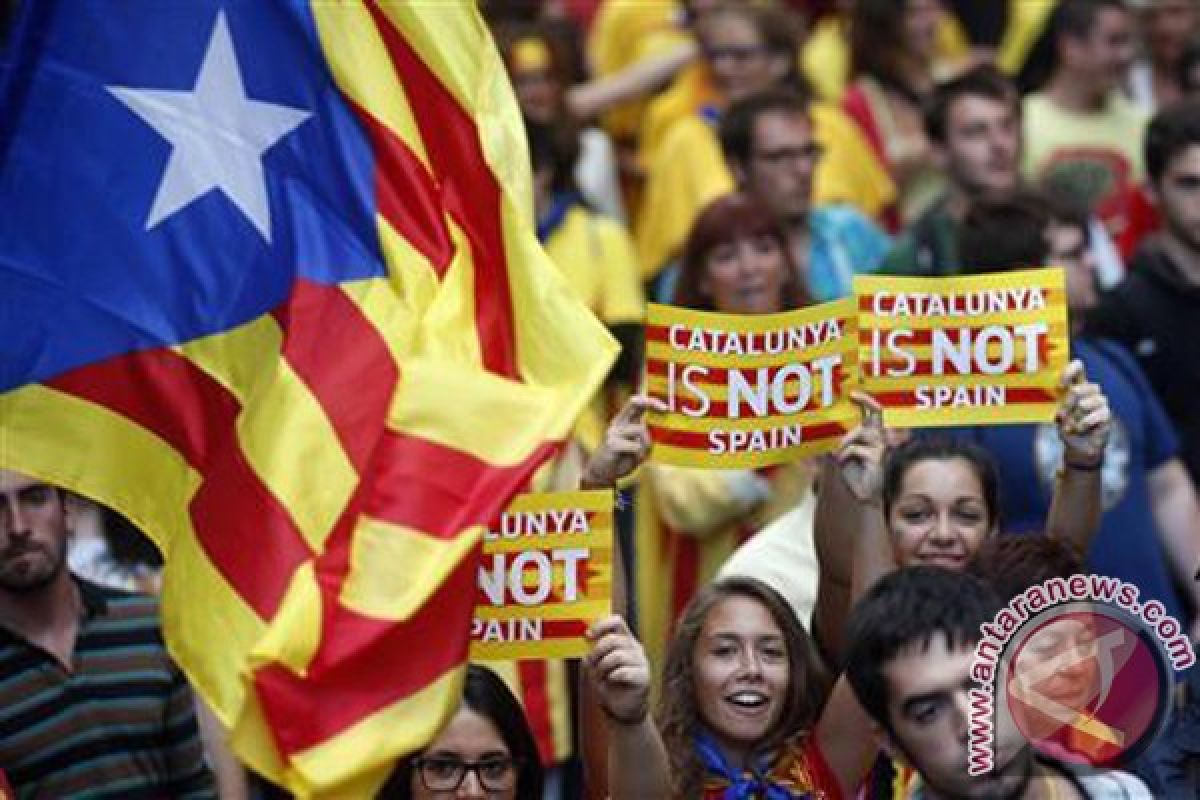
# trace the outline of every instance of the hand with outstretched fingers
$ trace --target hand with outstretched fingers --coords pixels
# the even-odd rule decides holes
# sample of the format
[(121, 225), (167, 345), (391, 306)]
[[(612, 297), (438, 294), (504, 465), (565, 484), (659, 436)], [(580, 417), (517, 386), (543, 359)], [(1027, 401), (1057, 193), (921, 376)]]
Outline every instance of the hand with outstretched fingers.
[(601, 707), (611, 721), (623, 725), (640, 725), (648, 715), (651, 674), (648, 661), (641, 643), (634, 637), (624, 619), (618, 615), (610, 615), (592, 625), (586, 635), (593, 648), (582, 660)]
[(1099, 385), (1088, 381), (1082, 361), (1074, 360), (1064, 369), (1061, 381), (1064, 393), (1056, 414), (1055, 420), (1059, 436), (1063, 444), (1063, 457), (1065, 465), (1088, 469), (1098, 468), (1102, 463), (1112, 424), (1112, 416), (1108, 401)]
[(860, 407), (864, 421), (843, 438), (833, 456), (843, 481), (859, 502), (874, 502), (879, 500), (883, 481), (883, 462), (887, 445), (882, 408), (874, 398), (864, 392), (852, 392), (851, 399)]
[(643, 418), (647, 411), (666, 412), (668, 407), (662, 400), (646, 395), (637, 395), (632, 397), (610, 423), (602, 443), (591, 456), (584, 468), (580, 486), (585, 489), (615, 488), (619, 480), (631, 474), (644, 462), (650, 451), (651, 443), (649, 431)]

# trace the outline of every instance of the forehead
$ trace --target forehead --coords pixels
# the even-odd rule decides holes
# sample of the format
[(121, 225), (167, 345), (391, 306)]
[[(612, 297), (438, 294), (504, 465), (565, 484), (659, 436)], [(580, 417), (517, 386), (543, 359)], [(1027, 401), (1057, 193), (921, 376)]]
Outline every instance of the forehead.
[(901, 483), (900, 495), (917, 494), (939, 497), (957, 497), (965, 495), (982, 499), (983, 489), (979, 478), (971, 464), (963, 458), (955, 457), (946, 459), (927, 459), (914, 463), (906, 470)]
[(1045, 232), (1053, 248), (1060, 249), (1068, 249), (1076, 245), (1086, 238), (1084, 230), (1078, 225), (1064, 222), (1052, 221)]
[(1167, 163), (1166, 172), (1176, 174), (1200, 174), (1200, 142), (1188, 146), (1174, 155)]
[(721, 45), (744, 45), (755, 46), (764, 43), (754, 23), (746, 16), (740, 13), (722, 10), (705, 16), (699, 31), (700, 36), (704, 44), (711, 47)]
[(1106, 7), (1101, 9), (1095, 18), (1091, 33), (1095, 35), (1107, 36), (1125, 33), (1131, 23), (1128, 12), (1122, 9), (1113, 7)]
[(1062, 643), (1070, 643), (1082, 636), (1090, 636), (1095, 632), (1094, 624), (1085, 618), (1074, 616), (1070, 617), (1062, 617), (1052, 620), (1033, 633), (1027, 641), (1027, 645), (1033, 647), (1042, 647), (1051, 646)]
[(949, 103), (947, 109), (947, 120), (951, 125), (962, 126), (983, 120), (991, 120), (1016, 116), (1017, 110), (1015, 98), (1000, 99), (977, 93), (963, 93), (955, 96)]
[(969, 679), (975, 649), (973, 645), (957, 648), (950, 648), (944, 634), (938, 631), (927, 641), (914, 643), (903, 649), (884, 665), (883, 672), (888, 688), (889, 703), (894, 708), (898, 708), (912, 698), (935, 693), (955, 691)]
[(709, 612), (702, 627), (702, 636), (709, 637), (725, 635), (746, 636), (782, 636), (782, 631), (766, 607), (756, 599), (740, 595), (735, 595), (721, 599)]
[(485, 753), (508, 752), (500, 732), (489, 718), (463, 705), (426, 751), (432, 753), (461, 755), (467, 758), (474, 758)]
[(805, 145), (812, 141), (813, 134), (811, 121), (806, 114), (798, 111), (772, 110), (761, 114), (755, 119), (752, 131), (754, 145), (759, 148), (769, 148), (801, 145)]
[(48, 485), (43, 481), (30, 476), (8, 470), (0, 469), (0, 492), (16, 492), (31, 487)]

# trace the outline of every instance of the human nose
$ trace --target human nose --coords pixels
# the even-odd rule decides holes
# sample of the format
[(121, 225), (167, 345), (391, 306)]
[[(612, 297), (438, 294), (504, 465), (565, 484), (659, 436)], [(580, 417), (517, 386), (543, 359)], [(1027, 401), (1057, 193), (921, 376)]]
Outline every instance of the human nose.
[(954, 692), (953, 717), (954, 734), (957, 741), (961, 741), (965, 744), (968, 740), (969, 722), (971, 711), (969, 696), (965, 691)]
[(740, 677), (745, 678), (759, 678), (762, 674), (762, 663), (761, 656), (752, 648), (748, 648), (742, 652), (739, 661), (739, 667)]
[(6, 533), (20, 533), (28, 531), (28, 519), (21, 507), (21, 503), (14, 498), (0, 498), (0, 522)]
[(477, 767), (467, 768), (467, 770), (455, 796), (461, 798), (486, 798), (487, 794), (483, 787), (479, 777)]
[(944, 512), (935, 516), (930, 535), (936, 542), (943, 543), (951, 543), (955, 538), (955, 532), (949, 512)]

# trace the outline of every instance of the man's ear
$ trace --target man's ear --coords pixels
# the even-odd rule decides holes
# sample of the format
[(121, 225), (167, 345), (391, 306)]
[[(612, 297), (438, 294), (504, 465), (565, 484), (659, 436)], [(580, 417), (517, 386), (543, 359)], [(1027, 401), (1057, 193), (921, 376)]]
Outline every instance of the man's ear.
[(80, 497), (74, 493), (61, 488), (58, 490), (60, 503), (62, 507), (65, 526), (68, 532), (74, 533), (77, 521), (78, 523), (82, 504)]
[(1162, 199), (1158, 188), (1158, 184), (1152, 179), (1148, 178), (1145, 182), (1145, 194), (1153, 206), (1161, 213), (1162, 205)]
[(934, 165), (939, 172), (943, 174), (948, 173), (949, 163), (949, 158), (946, 148), (938, 142), (930, 139), (930, 151)]
[(872, 721), (872, 733), (878, 742), (880, 750), (892, 761), (911, 767), (911, 765), (905, 755), (903, 749), (890, 733), (879, 723)]
[(728, 165), (733, 176), (737, 187), (741, 189), (746, 186), (748, 179), (748, 170), (745, 163), (740, 160), (729, 159)]

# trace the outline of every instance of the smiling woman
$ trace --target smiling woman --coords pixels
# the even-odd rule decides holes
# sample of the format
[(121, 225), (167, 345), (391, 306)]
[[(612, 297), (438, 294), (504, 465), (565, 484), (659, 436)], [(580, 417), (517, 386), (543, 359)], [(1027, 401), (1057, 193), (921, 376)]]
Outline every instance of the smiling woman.
[[(849, 793), (861, 776), (843, 766), (859, 760), (853, 746), (846, 747), (849, 732), (861, 744), (870, 741), (866, 724), (853, 728), (861, 713), (844, 692), (834, 691), (822, 710), (823, 682), (808, 635), (781, 596), (761, 582), (747, 578), (726, 578), (701, 589), (684, 613), (668, 653), (659, 721), (671, 762), (675, 798), (841, 797)], [(837, 730), (827, 720), (852, 723)], [(826, 761), (825, 752), (850, 758)]]

